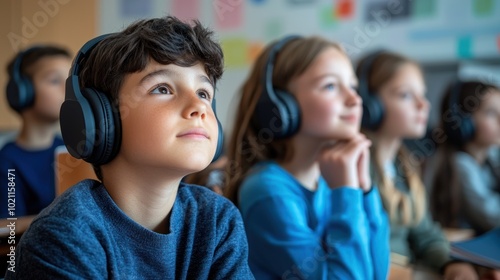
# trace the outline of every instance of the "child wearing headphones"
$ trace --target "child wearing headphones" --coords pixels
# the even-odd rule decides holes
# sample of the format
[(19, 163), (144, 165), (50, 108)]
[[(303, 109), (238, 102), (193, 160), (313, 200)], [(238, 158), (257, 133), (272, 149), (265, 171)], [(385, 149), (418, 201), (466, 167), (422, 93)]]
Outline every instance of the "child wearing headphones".
[(500, 226), (500, 178), (498, 162), (500, 158), (490, 151), (500, 146), (500, 91), (497, 87), (477, 81), (470, 81), (466, 82), (456, 81), (450, 85), (445, 94), (441, 106), (441, 127), (446, 134), (446, 140), (439, 146), (439, 162), (434, 181), (432, 192), (431, 208), (435, 219), (445, 227), (458, 228), (473, 228), (478, 235)]
[(77, 184), (61, 195), (35, 219), (22, 237), (16, 249), (16, 267), (6, 273), (6, 279), (31, 279), (35, 274), (38, 279), (158, 279), (253, 279), (247, 261), (248, 253), (247, 242), (241, 217), (236, 207), (228, 200), (206, 188), (180, 183), (183, 177), (207, 167), (221, 146), (220, 129), (214, 110), (215, 85), (223, 73), (223, 54), (220, 46), (212, 40), (212, 32), (196, 21), (191, 25), (172, 17), (136, 21), (121, 32), (98, 37), (85, 44), (76, 57), (67, 82), (66, 99), (61, 108), (61, 131), (69, 152), (93, 164), (101, 181), (85, 180)]
[[(10, 181), (3, 179), (4, 184), (0, 189), (0, 218), (38, 214), (44, 208), (50, 204), (55, 197), (55, 173), (54, 169), (55, 151), (57, 147), (63, 145), (62, 139), (58, 136), (59, 126), (59, 109), (64, 100), (64, 83), (71, 64), (71, 56), (67, 50), (53, 45), (38, 45), (19, 52), (10, 62), (7, 67), (9, 79), (6, 89), (7, 101), (11, 108), (19, 114), (22, 120), (21, 130), (14, 141), (5, 144), (0, 151), (0, 170), (11, 173), (15, 178), (15, 195), (7, 186)], [(11, 211), (7, 206), (9, 198), (15, 197), (15, 207)]]
[(445, 279), (477, 279), (476, 273), (472, 266), (464, 263), (450, 262), (449, 253), (449, 244), (438, 225), (434, 224), (428, 212), (425, 189), (420, 178), (417, 163), (410, 153), (402, 144), (404, 139), (415, 139), (423, 136), (426, 130), (430, 105), (425, 96), (426, 90), (422, 72), (417, 63), (403, 56), (386, 51), (378, 51), (366, 56), (359, 61), (356, 71), (360, 83), (359, 92), (363, 100), (363, 115), (362, 126), (367, 135), (372, 141), (371, 153), (373, 178), (379, 187), (383, 204), (389, 215), (391, 226), (390, 240), (391, 260), (400, 264), (417, 263), (444, 273)]
[(292, 36), (273, 43), (260, 55), (242, 89), (242, 95), (228, 152), (226, 195), (241, 209), (249, 244), (249, 265), (257, 279), (386, 279), (389, 261), (388, 240), (388, 222), (382, 207), (377, 188), (372, 186), (369, 174), (369, 141), (359, 132), (361, 116), (361, 100), (356, 92), (357, 80), (350, 61), (343, 49), (337, 44), (318, 37), (303, 38)]

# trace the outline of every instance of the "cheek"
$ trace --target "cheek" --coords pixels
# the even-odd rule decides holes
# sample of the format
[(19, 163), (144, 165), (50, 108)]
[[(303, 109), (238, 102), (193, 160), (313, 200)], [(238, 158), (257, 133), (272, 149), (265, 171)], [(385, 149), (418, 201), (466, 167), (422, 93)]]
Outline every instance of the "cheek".
[(312, 101), (305, 104), (302, 109), (302, 118), (303, 126), (311, 129), (320, 130), (325, 129), (329, 123), (334, 122), (339, 113), (339, 109), (336, 105), (329, 101), (319, 102), (314, 102)]
[(168, 140), (167, 134), (165, 136), (165, 131), (169, 131), (173, 133), (172, 129), (169, 129), (169, 124), (168, 119), (163, 118), (164, 122), (159, 114), (156, 114), (157, 110), (141, 110), (140, 107), (131, 109), (126, 116), (122, 116), (122, 133), (124, 145), (128, 145), (132, 151), (140, 152), (144, 154), (151, 150), (158, 151), (159, 145), (161, 143)]
[(392, 106), (390, 107), (386, 107), (384, 119), (384, 126), (389, 127), (387, 128), (392, 128), (399, 131), (406, 128), (411, 125), (411, 120), (410, 113), (402, 106)]
[(495, 143), (500, 141), (500, 125), (496, 120), (492, 119), (486, 119), (484, 120), (479, 120), (475, 122), (476, 126), (476, 134), (478, 138), (481, 142), (491, 142)]
[(35, 102), (34, 107), (40, 112), (46, 115), (49, 115), (53, 117), (57, 117), (59, 115), (59, 111), (61, 106), (64, 101), (64, 92), (61, 94), (56, 88), (48, 87), (38, 87), (35, 92)]

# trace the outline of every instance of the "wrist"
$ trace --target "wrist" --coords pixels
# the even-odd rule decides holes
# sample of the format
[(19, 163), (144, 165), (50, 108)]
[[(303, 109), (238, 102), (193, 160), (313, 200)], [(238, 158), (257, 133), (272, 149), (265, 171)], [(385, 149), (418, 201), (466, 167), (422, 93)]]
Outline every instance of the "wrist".
[(373, 189), (373, 185), (371, 185), (367, 188), (362, 188), (364, 196), (365, 195), (366, 195), (370, 193)]

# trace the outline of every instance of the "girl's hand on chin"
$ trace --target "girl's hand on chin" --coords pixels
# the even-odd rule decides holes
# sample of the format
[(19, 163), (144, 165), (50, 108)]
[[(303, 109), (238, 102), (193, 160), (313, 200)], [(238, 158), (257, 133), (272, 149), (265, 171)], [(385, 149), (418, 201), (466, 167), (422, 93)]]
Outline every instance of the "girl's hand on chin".
[(344, 140), (338, 141), (331, 145), (326, 145), (320, 153), (318, 161), (321, 173), (330, 187), (333, 188), (344, 186), (355, 188), (361, 188), (365, 191), (369, 190), (371, 184), (371, 180), (369, 176), (369, 149), (371, 142), (362, 134), (360, 134), (349, 140)]

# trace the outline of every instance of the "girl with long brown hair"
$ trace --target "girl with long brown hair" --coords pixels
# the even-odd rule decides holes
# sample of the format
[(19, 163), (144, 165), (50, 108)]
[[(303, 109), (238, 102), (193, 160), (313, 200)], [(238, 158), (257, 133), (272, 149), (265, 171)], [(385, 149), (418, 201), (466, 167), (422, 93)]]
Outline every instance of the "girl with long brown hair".
[(249, 263), (256, 279), (385, 279), (388, 271), (388, 223), (376, 188), (372, 187), (369, 172), (369, 141), (360, 133), (361, 101), (355, 90), (357, 82), (351, 63), (344, 51), (336, 44), (318, 37), (283, 39), (268, 46), (259, 57), (243, 87), (235, 124), (229, 145), (226, 190), (226, 195), (241, 209), (249, 244)]
[(431, 209), (435, 218), (442, 226), (454, 228), (473, 228), (478, 235), (500, 226), (500, 181), (499, 158), (494, 153), (494, 149), (500, 146), (500, 90), (492, 85), (477, 81), (462, 82), (457, 80), (450, 84), (444, 96), (441, 106), (441, 127), (446, 134), (446, 140), (440, 145), (438, 154), (440, 159), (434, 179), (431, 200)]

